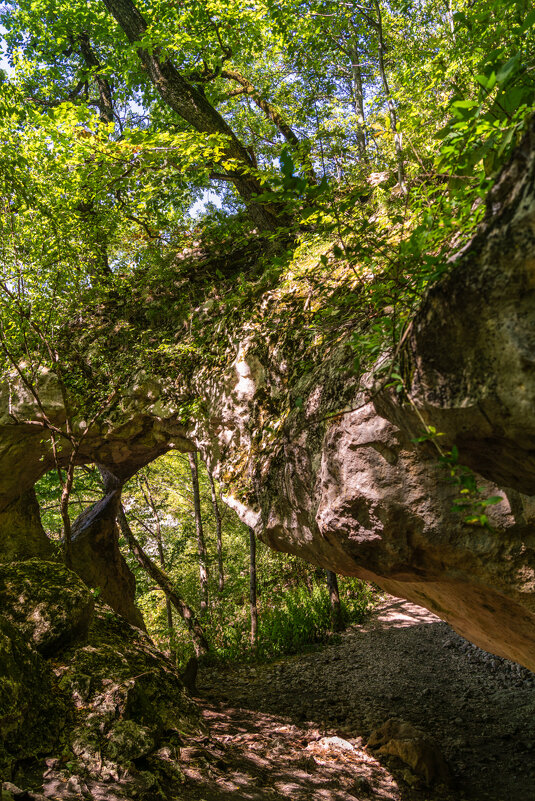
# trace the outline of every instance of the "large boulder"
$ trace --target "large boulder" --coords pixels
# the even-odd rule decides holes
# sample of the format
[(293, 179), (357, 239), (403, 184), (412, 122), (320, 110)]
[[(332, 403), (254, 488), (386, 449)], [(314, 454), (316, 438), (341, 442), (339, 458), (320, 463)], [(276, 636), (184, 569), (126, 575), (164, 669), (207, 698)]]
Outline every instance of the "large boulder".
[(3, 780), (12, 779), (17, 762), (33, 759), (37, 761), (59, 744), (60, 735), (68, 718), (68, 706), (65, 699), (58, 693), (53, 672), (40, 654), (31, 647), (13, 625), (4, 618), (0, 616), (0, 775)]
[(158, 751), (165, 744), (176, 748), (185, 742), (190, 735), (199, 733), (202, 729), (197, 707), (185, 693), (177, 668), (157, 650), (147, 636), (104, 608), (97, 607), (87, 644), (75, 645), (62, 654), (57, 666), (61, 687), (71, 695), (78, 710), (77, 722), (70, 739), (72, 751), (79, 770), (88, 774), (114, 775), (118, 765), (124, 770), (132, 769), (134, 777), (140, 760), (146, 765), (151, 764), (157, 773), (160, 768)]
[(11, 562), (38, 557), (42, 559), (51, 558), (52, 548), (41, 523), (39, 507), (33, 487), (30, 487), (0, 512), (0, 562)]
[[(329, 388), (336, 384), (338, 372), (335, 368), (332, 375), (324, 374), (320, 385), (301, 392), (314, 400), (288, 417), (285, 442), (269, 451), (252, 455), (251, 466), (254, 499), (231, 496), (226, 498), (247, 523), (256, 527), (258, 535), (273, 548), (290, 552), (342, 574), (356, 575), (379, 584), (394, 595), (405, 597), (434, 611), (463, 635), (482, 647), (535, 669), (535, 544), (532, 525), (534, 504), (479, 475), (475, 476), (483, 498), (502, 497), (501, 503), (488, 507), (489, 527), (469, 525), (453, 506), (460, 490), (448, 481), (448, 473), (431, 447), (413, 442), (422, 433), (411, 407), (398, 407), (398, 425), (378, 414), (375, 404), (356, 391), (347, 411), (333, 417)], [(328, 419), (320, 426), (313, 424), (318, 417)]]
[(80, 798), (169, 799), (180, 795), (183, 779), (179, 761), (179, 748), (191, 735), (202, 735), (204, 731), (198, 709), (185, 692), (176, 667), (158, 651), (145, 634), (101, 604), (94, 609), (90, 592), (75, 574), (54, 563), (32, 560), (1, 568), (0, 599), (5, 617), (0, 617), (0, 772), (3, 780), (10, 780), (25, 790), (43, 792), (47, 797)]
[(69, 642), (86, 634), (92, 617), (94, 602), (92, 594), (86, 585), (71, 571), (59, 564), (35, 559), (26, 561), (0, 565), (0, 607), (4, 616), (16, 627), (30, 645), (45, 656), (58, 651)]

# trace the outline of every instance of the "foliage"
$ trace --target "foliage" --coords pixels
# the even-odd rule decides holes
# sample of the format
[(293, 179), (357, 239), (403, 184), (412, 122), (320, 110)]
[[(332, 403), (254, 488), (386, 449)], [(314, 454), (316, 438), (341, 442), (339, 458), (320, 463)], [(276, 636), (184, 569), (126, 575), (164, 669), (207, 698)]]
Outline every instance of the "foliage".
[[(221, 503), (225, 584), (223, 592), (219, 594), (216, 567), (215, 522), (207, 474), (203, 464), (198, 464), (202, 512), (207, 541), (211, 603), (208, 618), (203, 622), (215, 659), (234, 660), (251, 658), (267, 659), (283, 653), (295, 653), (317, 642), (325, 641), (332, 633), (332, 616), (329, 595), (323, 571), (313, 568), (297, 558), (273, 552), (259, 541), (257, 547), (259, 618), (258, 645), (251, 651), (249, 628), (248, 529)], [(200, 605), (198, 559), (196, 551), (191, 480), (187, 458), (181, 454), (171, 452), (145, 467), (125, 487), (123, 501), (131, 526), (147, 554), (158, 564), (157, 523), (160, 527), (165, 559), (165, 569), (181, 597), (196, 611)], [(121, 540), (122, 551), (136, 577), (137, 600), (151, 635), (164, 649), (170, 649), (181, 663), (185, 663), (193, 651), (189, 635), (183, 622), (174, 614), (174, 630), (169, 632), (164, 595), (141, 569)], [(361, 622), (373, 602), (373, 593), (367, 585), (357, 579), (339, 578), (343, 618), (347, 624)], [(56, 472), (44, 475), (36, 487), (41, 508), (43, 525), (50, 536), (59, 537), (61, 522), (55, 501), (60, 491)], [(76, 514), (101, 497), (100, 477), (96, 469), (77, 469), (71, 510)]]
[[(332, 623), (329, 596), (323, 575), (297, 558), (275, 553), (258, 541), (257, 548), (259, 615), (258, 645), (253, 654), (250, 647), (248, 540), (248, 529), (221, 503), (225, 584), (223, 592), (219, 594), (216, 569), (215, 522), (206, 469), (199, 463), (199, 477), (202, 513), (207, 543), (210, 586), (210, 611), (204, 625), (216, 659), (242, 659), (248, 655), (265, 659), (279, 653), (292, 652), (330, 636)], [(189, 470), (185, 456), (172, 452), (154, 462), (142, 471), (142, 477), (148, 479), (152, 498), (157, 505), (165, 548), (166, 571), (171, 576), (180, 595), (195, 609), (199, 609), (199, 579)], [(154, 510), (148, 507), (136, 478), (125, 489), (125, 506), (132, 525), (147, 552), (154, 560), (158, 559), (155, 537)], [(140, 572), (136, 564), (129, 560), (136, 575), (138, 587), (138, 601), (152, 634), (166, 647), (169, 641), (163, 594)], [(372, 595), (366, 585), (354, 579), (340, 579), (344, 616), (348, 623), (360, 621), (371, 603)], [(183, 663), (193, 652), (187, 631), (175, 617), (175, 630), (171, 636), (171, 648)]]
[[(325, 316), (344, 314), (349, 303), (355, 311), (352, 340), (359, 371), (368, 368), (386, 347), (393, 354), (428, 284), (442, 274), (453, 237), (473, 226), (484, 209), (480, 201), (495, 173), (521, 135), (533, 106), (534, 19), (524, 0), (454, 1), (445, 13), (433, 2), (367, 3), (342, 9), (330, 0), (288, 0), (244, 5), (213, 0), (172, 5), (153, 0), (140, 6), (148, 24), (146, 45), (170, 58), (184, 78), (197, 87), (253, 154), (264, 187), (263, 202), (281, 203), (293, 216), (288, 234), (309, 247), (308, 229), (332, 243), (334, 257), (347, 262), (346, 292), (324, 300)], [(236, 167), (225, 158), (226, 135), (192, 129), (160, 98), (137, 54), (102, 3), (5, 2), (1, 10), (7, 49), (15, 70), (1, 86), (2, 126), (4, 287), (19, 286), (15, 301), (3, 292), (2, 322), (13, 352), (43, 365), (50, 361), (29, 322), (42, 326), (68, 364), (68, 389), (96, 407), (106, 387), (125, 382), (145, 360), (187, 367), (187, 360), (214, 355), (195, 301), (224, 295), (226, 306), (246, 308), (260, 271), (267, 279), (280, 254), (257, 264), (255, 276), (246, 269), (227, 277), (220, 268), (183, 303), (183, 316), (197, 325), (191, 344), (153, 335), (167, 309), (147, 308), (142, 333), (132, 319), (122, 322), (118, 333), (125, 343), (117, 360), (99, 346), (76, 359), (58, 333), (72, 323), (81, 302), (86, 309), (141, 291), (150, 298), (149, 283), (164, 285), (174, 253), (198, 242), (213, 254), (227, 243), (251, 242), (251, 225), (235, 211), (245, 209), (228, 179)], [(190, 206), (208, 188), (215, 187), (224, 209), (191, 219)], [(402, 158), (407, 193), (395, 187), (395, 169)], [(107, 119), (102, 107), (106, 81), (114, 118)], [(380, 35), (386, 49), (384, 83), (379, 55)], [(234, 327), (229, 314), (220, 333)], [(235, 79), (236, 74), (249, 81), (252, 91)]]

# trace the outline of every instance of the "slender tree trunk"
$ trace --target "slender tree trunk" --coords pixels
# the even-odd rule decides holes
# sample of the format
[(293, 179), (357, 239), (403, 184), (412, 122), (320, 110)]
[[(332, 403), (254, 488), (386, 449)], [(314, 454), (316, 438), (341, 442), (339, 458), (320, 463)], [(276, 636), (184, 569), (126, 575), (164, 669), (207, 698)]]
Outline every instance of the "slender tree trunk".
[(113, 100), (111, 87), (107, 79), (101, 74), (102, 66), (91, 45), (88, 34), (84, 32), (78, 38), (81, 53), (87, 66), (92, 72), (92, 76), (97, 86), (99, 97), (98, 104), (101, 122), (110, 123), (114, 121)]
[[(155, 529), (158, 553), (161, 568), (164, 572), (166, 568), (166, 563), (164, 551), (160, 517), (150, 489), (148, 480), (145, 475), (144, 480), (145, 487), (143, 488), (140, 484), (145, 500), (151, 509), (155, 522)], [(167, 626), (169, 634), (169, 647), (171, 653), (172, 651), (172, 645), (174, 628), (173, 623), (172, 610), (172, 606), (168, 596), (166, 596), (166, 606)]]
[(177, 594), (169, 578), (146, 554), (132, 532), (121, 504), (118, 514), (117, 519), (121, 531), (126, 540), (131, 551), (140, 565), (162, 590), (185, 622), (191, 636), (196, 656), (201, 657), (209, 652), (209, 645), (201, 625), (193, 611)]
[(250, 632), (251, 646), (255, 649), (257, 641), (257, 625), (258, 621), (257, 598), (257, 584), (256, 561), (256, 540), (253, 527), (249, 529), (250, 572), (250, 608), (251, 628)]
[[(240, 142), (230, 127), (223, 118), (198, 89), (184, 78), (169, 59), (161, 60), (158, 48), (137, 46), (137, 53), (150, 79), (164, 102), (183, 119), (200, 132), (212, 134), (222, 134), (227, 142), (224, 149), (223, 160), (230, 159), (237, 164), (232, 174), (235, 186), (248, 207), (251, 216), (256, 225), (263, 230), (268, 231), (275, 230), (280, 223), (279, 210), (273, 205), (260, 204), (253, 197), (263, 191), (262, 183), (252, 174), (253, 161), (245, 146)], [(148, 24), (131, 0), (102, 0), (104, 5), (117, 21), (131, 44), (138, 43), (147, 38)]]
[(360, 63), (360, 55), (357, 41), (352, 41), (349, 47), (351, 62), (352, 88), (353, 97), (355, 112), (357, 116), (357, 129), (356, 136), (360, 160), (365, 163), (368, 162), (368, 157), (366, 144), (365, 123), (364, 96), (362, 77), (362, 73)]
[(326, 569), (327, 583), (329, 590), (332, 612), (332, 619), (333, 631), (342, 631), (345, 627), (343, 620), (337, 577), (333, 571), (327, 570)]
[(212, 502), (216, 524), (216, 534), (218, 565), (218, 588), (220, 594), (223, 591), (224, 585), (224, 573), (222, 551), (222, 527), (221, 516), (217, 496), (215, 484), (211, 470), (207, 466), (207, 471), (211, 489), (211, 494)]
[(390, 91), (384, 63), (384, 56), (385, 48), (383, 34), (382, 18), (379, 0), (374, 0), (374, 4), (377, 16), (376, 28), (378, 36), (378, 51), (379, 71), (387, 103), (389, 114), (391, 127), (394, 135), (394, 142), (398, 171), (398, 182), (401, 189), (404, 194), (406, 193), (405, 172), (402, 144), (402, 135), (398, 127), (397, 115), (395, 105)]
[(197, 454), (189, 452), (188, 456), (191, 474), (194, 505), (194, 511), (198, 550), (199, 560), (200, 583), (201, 599), (200, 607), (201, 613), (201, 619), (208, 612), (209, 604), (208, 570), (207, 563), (207, 557), (202, 520), (200, 497), (197, 462)]

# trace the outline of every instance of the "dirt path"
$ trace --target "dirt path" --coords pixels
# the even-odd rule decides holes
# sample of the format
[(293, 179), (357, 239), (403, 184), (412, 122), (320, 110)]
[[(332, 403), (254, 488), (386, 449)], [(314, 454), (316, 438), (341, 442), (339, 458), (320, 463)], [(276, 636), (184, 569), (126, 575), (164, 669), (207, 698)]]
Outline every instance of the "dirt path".
[[(413, 801), (535, 801), (535, 676), (511, 663), (484, 653), (462, 639), (430, 612), (407, 602), (389, 596), (376, 610), (368, 623), (345, 632), (340, 642), (306, 655), (285, 658), (269, 665), (247, 666), (225, 670), (205, 668), (197, 682), (211, 736), (180, 752), (189, 796), (207, 801), (231, 799), (351, 801), (367, 799)], [(420, 771), (397, 758), (365, 747), (370, 733), (392, 718), (397, 718), (425, 733), (448, 764), (451, 774), (446, 783), (437, 777), (427, 786)]]

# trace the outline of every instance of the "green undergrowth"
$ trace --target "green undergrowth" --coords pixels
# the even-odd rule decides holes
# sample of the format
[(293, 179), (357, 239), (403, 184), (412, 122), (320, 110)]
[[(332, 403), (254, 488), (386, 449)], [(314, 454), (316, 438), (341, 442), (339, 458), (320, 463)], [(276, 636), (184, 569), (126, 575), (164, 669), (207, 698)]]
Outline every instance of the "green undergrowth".
[[(252, 647), (250, 639), (250, 618), (248, 604), (238, 604), (233, 598), (220, 602), (213, 608), (209, 619), (204, 626), (213, 650), (207, 661), (220, 663), (258, 661), (267, 661), (285, 654), (297, 654), (326, 643), (339, 636), (333, 629), (333, 618), (328, 589), (324, 584), (315, 581), (309, 586), (299, 585), (285, 591), (273, 591), (260, 599), (257, 637), (256, 646)], [(373, 607), (377, 596), (370, 586), (355, 578), (339, 578), (342, 619), (346, 626), (363, 622)], [(191, 654), (191, 646), (185, 635), (177, 632), (174, 644), (175, 652), (179, 661), (184, 664)]]

